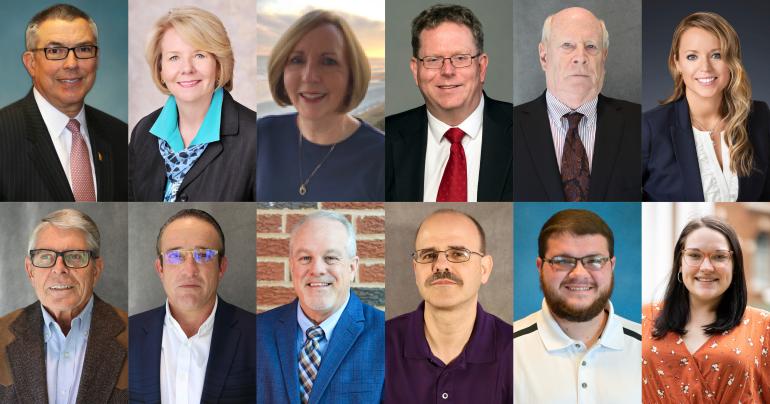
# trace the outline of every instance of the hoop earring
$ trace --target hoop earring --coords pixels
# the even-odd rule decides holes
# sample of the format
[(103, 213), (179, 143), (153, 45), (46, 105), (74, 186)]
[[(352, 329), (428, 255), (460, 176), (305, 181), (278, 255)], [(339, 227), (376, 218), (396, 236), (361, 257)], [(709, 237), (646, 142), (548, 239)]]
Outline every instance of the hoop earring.
[(682, 273), (680, 270), (677, 275), (677, 279), (679, 283), (683, 283), (682, 277)]

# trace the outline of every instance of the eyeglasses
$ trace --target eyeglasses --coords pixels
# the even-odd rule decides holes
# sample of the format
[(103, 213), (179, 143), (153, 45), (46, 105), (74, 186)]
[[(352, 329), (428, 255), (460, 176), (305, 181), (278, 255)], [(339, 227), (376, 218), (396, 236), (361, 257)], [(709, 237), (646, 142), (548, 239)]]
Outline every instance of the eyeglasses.
[(77, 269), (87, 267), (91, 257), (98, 258), (92, 251), (86, 250), (68, 250), (60, 252), (44, 249), (29, 250), (29, 254), (32, 265), (39, 268), (49, 268), (54, 267), (59, 256), (61, 256), (65, 267), (72, 269)]
[(733, 251), (727, 250), (717, 250), (710, 253), (705, 253), (697, 249), (683, 249), (682, 254), (685, 264), (695, 267), (700, 266), (707, 256), (712, 265), (721, 267), (727, 265), (730, 261), (732, 257)]
[(589, 256), (580, 257), (560, 256), (556, 256), (549, 259), (543, 259), (543, 261), (549, 263), (556, 271), (571, 271), (577, 266), (577, 262), (580, 261), (583, 267), (588, 270), (596, 271), (601, 270), (604, 266), (611, 258), (606, 256), (596, 255), (591, 255)]
[(481, 55), (481, 53), (475, 55), (463, 54), (454, 55), (450, 57), (434, 56), (427, 56), (423, 58), (416, 58), (421, 61), (423, 66), (428, 69), (442, 69), (445, 60), (450, 60), (451, 65), (456, 68), (464, 68), (470, 66), (473, 60), (474, 59)]
[(65, 47), (51, 47), (31, 49), (29, 51), (43, 51), (47, 60), (62, 60), (67, 58), (70, 51), (74, 51), (76, 59), (88, 59), (96, 57), (98, 52), (98, 46), (94, 45), (83, 45), (71, 48)]
[(435, 262), (438, 258), (440, 253), (444, 253), (447, 260), (454, 263), (460, 263), (469, 261), (472, 254), (478, 255), (482, 257), (486, 255), (463, 248), (451, 248), (446, 250), (441, 251), (430, 249), (424, 249), (415, 251), (412, 255), (414, 261), (421, 264), (427, 264)]
[(185, 257), (189, 254), (191, 254), (195, 262), (199, 264), (207, 263), (214, 259), (219, 254), (218, 250), (203, 248), (196, 248), (192, 249), (175, 249), (166, 251), (161, 254), (165, 263), (176, 265), (182, 264), (185, 261)]

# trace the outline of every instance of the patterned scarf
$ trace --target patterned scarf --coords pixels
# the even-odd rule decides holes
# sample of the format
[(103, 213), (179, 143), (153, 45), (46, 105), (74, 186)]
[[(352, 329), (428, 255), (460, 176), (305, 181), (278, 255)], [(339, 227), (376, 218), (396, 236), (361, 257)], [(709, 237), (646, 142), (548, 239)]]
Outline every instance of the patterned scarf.
[(159, 138), (158, 142), (161, 155), (165, 161), (166, 177), (170, 185), (166, 187), (164, 198), (164, 202), (172, 202), (176, 200), (176, 195), (185, 176), (190, 169), (206, 149), (208, 143), (199, 144), (182, 150), (176, 154), (165, 140)]

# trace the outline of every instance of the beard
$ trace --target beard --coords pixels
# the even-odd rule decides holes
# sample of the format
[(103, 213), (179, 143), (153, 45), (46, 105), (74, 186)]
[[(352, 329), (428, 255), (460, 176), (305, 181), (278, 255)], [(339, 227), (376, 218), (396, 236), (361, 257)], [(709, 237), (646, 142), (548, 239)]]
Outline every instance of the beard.
[(610, 280), (609, 288), (605, 291), (600, 290), (598, 295), (592, 303), (586, 307), (582, 308), (572, 306), (559, 294), (558, 290), (552, 290), (549, 286), (544, 283), (542, 275), (540, 277), (540, 286), (545, 298), (547, 304), (552, 313), (556, 316), (565, 320), (573, 322), (585, 322), (593, 319), (604, 310), (611, 295), (614, 287), (614, 273)]

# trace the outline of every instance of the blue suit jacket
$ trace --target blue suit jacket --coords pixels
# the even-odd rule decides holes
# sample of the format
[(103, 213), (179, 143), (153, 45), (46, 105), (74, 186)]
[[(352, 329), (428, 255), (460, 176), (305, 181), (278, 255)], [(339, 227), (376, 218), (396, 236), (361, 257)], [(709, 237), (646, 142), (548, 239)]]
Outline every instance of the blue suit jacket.
[[(202, 403), (253, 403), (255, 398), (255, 353), (253, 341), (255, 340), (255, 315), (230, 304), (219, 298), (201, 400)], [(161, 403), (160, 376), (160, 361), (165, 305), (155, 309), (131, 316), (129, 320), (129, 403)]]
[[(659, 106), (644, 113), (642, 129), (642, 175), (643, 201), (704, 201), (704, 197), (694, 138), (687, 100), (683, 97), (675, 102)], [(739, 177), (739, 188), (738, 201), (770, 201), (770, 112), (766, 103), (759, 101), (753, 101), (747, 124), (749, 139), (754, 149), (754, 169), (748, 177)]]
[[(350, 299), (339, 320), (324, 355), (309, 398), (309, 404), (327, 403), (332, 404), (346, 404), (381, 403), (385, 362), (384, 313), (361, 302), (352, 291)], [(257, 404), (299, 404), (297, 335), (299, 326), (296, 315), (297, 301), (257, 315), (257, 355), (258, 393)]]

